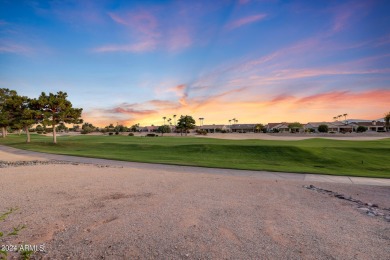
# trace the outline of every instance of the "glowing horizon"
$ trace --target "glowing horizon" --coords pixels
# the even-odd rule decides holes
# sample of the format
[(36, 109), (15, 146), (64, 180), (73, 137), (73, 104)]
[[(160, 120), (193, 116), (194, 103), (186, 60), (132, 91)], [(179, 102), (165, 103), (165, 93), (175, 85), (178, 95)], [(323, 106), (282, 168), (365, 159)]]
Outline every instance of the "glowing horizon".
[(129, 126), (136, 123), (144, 125), (162, 125), (164, 116), (172, 119), (174, 114), (205, 118), (204, 124), (228, 124), (229, 119), (236, 118), (242, 123), (249, 123), (330, 121), (337, 115), (347, 113), (349, 118), (378, 119), (390, 110), (390, 24), (387, 12), (390, 8), (388, 1), (357, 1), (327, 2), (297, 1), (293, 2), (246, 0), (242, 1), (198, 1), (194, 2), (174, 1), (66, 1), (26, 1), (22, 3), (0, 1), (0, 87), (15, 89), (20, 94), (38, 98), (40, 92), (66, 91), (75, 107), (82, 107), (84, 121), (100, 126), (119, 123)]

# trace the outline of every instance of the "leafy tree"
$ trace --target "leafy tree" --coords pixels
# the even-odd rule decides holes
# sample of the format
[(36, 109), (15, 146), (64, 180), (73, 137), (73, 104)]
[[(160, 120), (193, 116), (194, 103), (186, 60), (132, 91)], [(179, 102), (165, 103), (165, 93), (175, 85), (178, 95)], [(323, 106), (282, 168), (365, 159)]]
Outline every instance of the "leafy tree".
[(66, 92), (61, 91), (56, 94), (50, 93), (47, 96), (43, 91), (42, 93), (34, 104), (34, 105), (41, 113), (38, 118), (44, 125), (51, 125), (53, 129), (53, 143), (57, 143), (56, 136), (56, 126), (61, 123), (70, 123), (77, 124), (82, 123), (82, 119), (80, 119), (82, 111), (82, 108), (73, 108), (71, 102), (67, 98), (68, 96)]
[(85, 123), (82, 125), (82, 129), (81, 134), (87, 134), (95, 131), (96, 129), (96, 127), (89, 123)]
[(289, 128), (291, 132), (298, 132), (303, 126), (302, 124), (298, 122), (293, 122), (295, 123), (291, 123), (288, 125), (288, 129)]
[(361, 133), (367, 131), (367, 127), (363, 126), (358, 126), (356, 131), (359, 133)]
[(79, 130), (80, 128), (80, 126), (78, 125), (73, 125), (73, 127), (69, 129), (72, 131), (76, 131), (75, 132)]
[(127, 132), (128, 130), (128, 128), (126, 126), (122, 125), (118, 125), (115, 127), (115, 131), (118, 132)]
[(384, 118), (386, 127), (386, 130), (389, 131), (390, 129), (390, 112), (388, 112), (385, 116)]
[(137, 132), (140, 126), (139, 122), (138, 124), (135, 124), (130, 127), (130, 131), (135, 132)]
[(262, 124), (257, 124), (255, 127), (255, 131), (259, 133), (263, 131), (264, 127), (264, 125)]
[(159, 126), (157, 130), (157, 132), (163, 133), (161, 134), (163, 135), (165, 133), (170, 133), (171, 131), (171, 129), (169, 125), (161, 125), (163, 126)]
[(7, 129), (9, 125), (10, 127), (10, 122), (11, 118), (10, 111), (5, 108), (5, 104), (7, 100), (8, 99), (13, 96), (17, 96), (17, 92), (13, 90), (10, 90), (6, 88), (0, 88), (0, 126), (2, 129), (2, 137), (5, 138), (7, 134)]
[(177, 129), (180, 129), (182, 135), (184, 129), (186, 136), (189, 129), (194, 129), (196, 125), (196, 123), (192, 116), (187, 116), (189, 115), (184, 116), (182, 115), (179, 119), (177, 125)]
[(323, 124), (318, 126), (318, 131), (322, 133), (327, 133), (329, 130), (328, 125)]
[(67, 131), (68, 129), (65, 125), (64, 123), (60, 123), (57, 127), (57, 129), (55, 130), (60, 131)]
[(14, 128), (19, 130), (24, 129), (26, 133), (27, 137), (26, 143), (30, 143), (30, 136), (29, 129), (32, 125), (36, 123), (36, 116), (37, 112), (32, 108), (31, 101), (28, 97), (24, 96), (15, 95), (7, 99), (5, 103), (4, 108), (9, 111), (10, 119), (10, 123)]

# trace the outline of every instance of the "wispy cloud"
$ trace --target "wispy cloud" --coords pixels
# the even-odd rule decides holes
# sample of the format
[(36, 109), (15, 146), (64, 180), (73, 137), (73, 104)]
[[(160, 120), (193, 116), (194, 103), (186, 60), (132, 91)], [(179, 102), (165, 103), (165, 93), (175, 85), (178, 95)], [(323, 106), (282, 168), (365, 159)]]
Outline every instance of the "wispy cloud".
[(226, 27), (228, 30), (232, 30), (242, 26), (246, 25), (262, 20), (266, 18), (268, 16), (265, 14), (255, 14), (257, 15), (253, 15), (241, 18), (233, 21), (227, 24)]
[(171, 30), (170, 31), (167, 36), (166, 44), (168, 49), (172, 51), (174, 51), (181, 50), (190, 46), (191, 46), (193, 42), (189, 31), (187, 27), (182, 26)]
[(34, 50), (30, 47), (25, 45), (19, 44), (5, 40), (0, 39), (0, 53), (6, 53), (25, 54), (31, 54), (33, 51)]
[(150, 51), (155, 49), (156, 47), (156, 42), (153, 40), (151, 40), (150, 39), (145, 41), (137, 43), (125, 45), (110, 45), (98, 47), (93, 49), (94, 52), (106, 53), (109, 52), (127, 52), (140, 53)]

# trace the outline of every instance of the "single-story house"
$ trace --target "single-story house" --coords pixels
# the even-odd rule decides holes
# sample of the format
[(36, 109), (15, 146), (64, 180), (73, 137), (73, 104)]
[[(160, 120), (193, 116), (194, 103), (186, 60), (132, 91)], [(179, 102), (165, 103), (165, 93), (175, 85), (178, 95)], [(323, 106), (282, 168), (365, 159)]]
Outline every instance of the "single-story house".
[(271, 133), (276, 131), (281, 132), (290, 132), (290, 128), (288, 127), (290, 123), (284, 122), (280, 123), (270, 123), (265, 126), (267, 131), (267, 132), (271, 132)]
[(248, 132), (255, 132), (257, 124), (234, 124), (230, 126), (231, 132), (245, 133)]
[(367, 131), (374, 131), (376, 132), (380, 131), (385, 131), (385, 124), (386, 123), (377, 121), (373, 121), (371, 122), (353, 122), (358, 126), (362, 126), (367, 127)]
[(141, 127), (139, 128), (140, 132), (157, 132), (158, 126), (144, 126), (146, 127)]
[(310, 122), (305, 125), (304, 124), (304, 129), (313, 129), (315, 133), (316, 132), (319, 132), (318, 129), (319, 126), (322, 125), (327, 125), (328, 127), (328, 131), (331, 132), (339, 132), (339, 128), (335, 125), (329, 122)]
[(225, 125), (220, 125), (214, 124), (212, 125), (205, 125), (198, 127), (198, 129), (203, 130), (204, 130), (208, 133), (215, 133), (219, 131), (229, 131), (229, 128)]

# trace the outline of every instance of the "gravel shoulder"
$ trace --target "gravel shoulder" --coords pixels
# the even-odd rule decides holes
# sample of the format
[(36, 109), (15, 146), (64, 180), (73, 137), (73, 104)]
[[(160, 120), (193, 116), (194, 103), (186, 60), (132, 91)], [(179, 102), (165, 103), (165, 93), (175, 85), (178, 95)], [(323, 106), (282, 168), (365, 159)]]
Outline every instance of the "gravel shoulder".
[[(16, 244), (45, 245), (45, 252), (34, 253), (36, 258), (56, 259), (226, 259), (387, 259), (390, 254), (390, 223), (382, 217), (371, 217), (358, 210), (353, 203), (303, 188), (310, 183), (300, 180), (283, 180), (261, 179), (251, 176), (218, 175), (200, 171), (188, 172), (173, 171), (169, 168), (154, 168), (90, 165), (71, 165), (52, 164), (45, 165), (10, 167), (0, 169), (0, 213), (11, 207), (19, 209), (10, 215), (0, 226), (5, 231), (22, 223), (27, 227), (17, 236), (6, 237), (0, 244)], [(309, 182), (319, 187), (329, 189), (366, 202), (376, 203), (382, 208), (390, 208), (390, 187), (329, 183)]]

